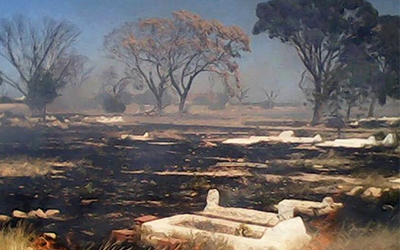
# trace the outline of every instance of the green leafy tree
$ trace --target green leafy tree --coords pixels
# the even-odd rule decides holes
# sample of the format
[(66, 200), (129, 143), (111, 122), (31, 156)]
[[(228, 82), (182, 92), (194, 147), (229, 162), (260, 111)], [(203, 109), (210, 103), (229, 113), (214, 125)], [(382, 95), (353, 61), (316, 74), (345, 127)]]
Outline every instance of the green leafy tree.
[[(272, 0), (265, 3), (258, 4), (256, 14), (259, 19), (252, 30), (255, 35), (266, 31), (271, 39), (276, 38), (282, 42), (293, 46), (296, 50), (301, 61), (306, 69), (302, 76), (302, 80), (299, 85), (308, 98), (314, 105), (312, 121), (312, 125), (318, 124), (323, 114), (324, 106), (329, 99), (332, 93), (337, 87), (338, 83), (333, 73), (343, 66), (338, 60), (348, 43), (360, 44), (367, 40), (378, 21), (378, 13), (370, 3), (364, 0)], [(305, 85), (303, 79), (311, 84)]]
[(349, 121), (351, 113), (351, 109), (359, 105), (365, 104), (367, 98), (373, 93), (372, 88), (380, 79), (380, 74), (378, 65), (374, 59), (366, 53), (362, 46), (358, 46), (350, 43), (340, 57), (339, 60), (342, 65), (339, 69), (333, 72), (333, 74), (337, 82), (337, 86), (331, 95), (330, 106), (333, 107), (333, 115), (340, 116), (340, 110), (343, 109), (342, 104), (346, 110), (345, 121)]
[(370, 46), (367, 51), (375, 60), (379, 67), (378, 72), (380, 72), (379, 79), (373, 83), (372, 88), (370, 105), (368, 112), (368, 117), (373, 116), (374, 107), (377, 99), (381, 105), (385, 105), (387, 97), (390, 97), (396, 99), (400, 99), (400, 82), (399, 78), (400, 62), (400, 16), (395, 16), (386, 15), (379, 17), (379, 24), (375, 27), (373, 39)]

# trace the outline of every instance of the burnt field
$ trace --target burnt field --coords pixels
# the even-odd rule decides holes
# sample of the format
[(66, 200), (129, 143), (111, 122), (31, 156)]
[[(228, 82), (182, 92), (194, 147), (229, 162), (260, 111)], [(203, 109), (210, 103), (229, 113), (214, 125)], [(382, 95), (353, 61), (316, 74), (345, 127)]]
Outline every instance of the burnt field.
[[(131, 228), (135, 218), (144, 215), (155, 215), (161, 217), (177, 214), (195, 212), (204, 209), (207, 191), (213, 187), (221, 191), (221, 205), (256, 209), (263, 211), (274, 211), (273, 205), (284, 199), (290, 198), (319, 201), (329, 195), (337, 202), (344, 202), (344, 207), (335, 218), (340, 226), (381, 224), (393, 228), (399, 228), (399, 204), (398, 185), (389, 181), (399, 175), (399, 154), (393, 149), (328, 149), (284, 143), (260, 143), (249, 146), (226, 145), (221, 143), (222, 139), (256, 133), (258, 129), (250, 127), (228, 127), (160, 124), (112, 125), (89, 123), (71, 125), (66, 129), (37, 125), (32, 127), (2, 126), (0, 130), (0, 156), (2, 168), (0, 175), (0, 214), (10, 215), (14, 210), (29, 211), (37, 209), (57, 209), (61, 211), (60, 216), (53, 219), (27, 219), (40, 232), (55, 232), (61, 239), (72, 238), (74, 242), (83, 246), (93, 242), (98, 244), (108, 237), (112, 229)], [(381, 188), (384, 192), (378, 197), (364, 197), (360, 194), (345, 194), (357, 186)], [(150, 140), (122, 140), (119, 135), (126, 133), (142, 135), (146, 131), (155, 136)], [(18, 218), (13, 218), (11, 223), (17, 222)], [(325, 135), (333, 136), (332, 130)]]

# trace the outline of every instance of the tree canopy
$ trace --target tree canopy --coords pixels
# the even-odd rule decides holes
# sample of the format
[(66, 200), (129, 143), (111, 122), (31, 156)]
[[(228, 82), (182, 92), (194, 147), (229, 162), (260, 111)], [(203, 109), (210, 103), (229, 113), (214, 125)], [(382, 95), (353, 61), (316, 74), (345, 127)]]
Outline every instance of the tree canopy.
[(379, 65), (382, 73), (381, 77), (381, 81), (375, 83), (374, 89), (378, 94), (380, 104), (385, 104), (387, 96), (397, 99), (400, 99), (400, 81), (399, 77), (400, 63), (400, 16), (392, 16), (386, 15), (379, 18), (379, 22), (375, 30), (375, 37), (373, 45), (370, 49), (371, 54)]
[(138, 80), (145, 83), (159, 101), (161, 109), (162, 96), (168, 86), (172, 86), (179, 96), (180, 100), (179, 111), (183, 112), (185, 101), (196, 77), (203, 72), (214, 73), (225, 76), (230, 75), (237, 75), (238, 67), (235, 58), (240, 57), (242, 52), (250, 51), (250, 40), (246, 33), (237, 26), (226, 26), (217, 20), (206, 20), (195, 14), (188, 11), (178, 11), (172, 13), (172, 18), (153, 18), (143, 19), (136, 23), (127, 23), (120, 28), (116, 29), (106, 36), (104, 45), (111, 58), (118, 60), (125, 64), (129, 73), (136, 76)]
[(268, 2), (258, 4), (256, 14), (259, 19), (253, 29), (253, 34), (259, 34), (263, 32), (267, 32), (270, 38), (278, 38), (283, 42), (291, 45), (297, 50), (298, 54), (306, 69), (303, 79), (306, 79), (313, 84), (309, 86), (300, 85), (309, 98), (314, 104), (314, 110), (312, 124), (318, 123), (322, 115), (323, 106), (337, 86), (338, 82), (333, 73), (344, 65), (340, 63), (339, 59), (348, 44), (360, 44), (371, 41), (372, 31), (378, 23), (378, 13), (370, 3), (364, 0), (329, 0), (325, 1), (315, 0), (272, 0)]

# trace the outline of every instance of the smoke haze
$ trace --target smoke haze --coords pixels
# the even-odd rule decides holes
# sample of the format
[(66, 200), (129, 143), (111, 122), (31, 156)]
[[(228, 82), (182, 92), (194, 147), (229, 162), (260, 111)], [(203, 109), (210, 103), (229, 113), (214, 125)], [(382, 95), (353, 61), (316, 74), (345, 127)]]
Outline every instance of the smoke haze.
[[(263, 95), (260, 87), (273, 90), (280, 90), (279, 101), (291, 101), (301, 102), (304, 98), (297, 86), (303, 67), (296, 54), (294, 49), (275, 40), (270, 40), (267, 35), (253, 36), (251, 32), (252, 27), (256, 21), (255, 11), (257, 3), (263, 1), (249, 0), (203, 0), (199, 1), (177, 0), (69, 0), (62, 1), (46, 0), (24, 0), (8, 1), (2, 0), (0, 4), (2, 18), (8, 18), (17, 14), (23, 14), (34, 20), (47, 16), (59, 19), (66, 19), (77, 25), (82, 32), (76, 47), (79, 53), (86, 55), (91, 59), (98, 72), (115, 63), (107, 59), (102, 51), (102, 44), (104, 35), (125, 22), (148, 17), (170, 17), (172, 11), (184, 9), (194, 12), (205, 18), (213, 18), (221, 20), (225, 25), (237, 25), (244, 29), (251, 37), (252, 52), (246, 54), (239, 60), (243, 85), (251, 88), (250, 95), (252, 101), (258, 101), (262, 99)], [(370, 2), (383, 14), (400, 14), (400, 4), (398, 0), (374, 0)], [(210, 86), (206, 84), (197, 84), (196, 91), (205, 91)], [(200, 77), (198, 81), (208, 82), (207, 77)], [(99, 87), (93, 86), (93, 93), (97, 91)], [(97, 85), (92, 80), (90, 84)], [(0, 66), (5, 67), (1, 62)]]

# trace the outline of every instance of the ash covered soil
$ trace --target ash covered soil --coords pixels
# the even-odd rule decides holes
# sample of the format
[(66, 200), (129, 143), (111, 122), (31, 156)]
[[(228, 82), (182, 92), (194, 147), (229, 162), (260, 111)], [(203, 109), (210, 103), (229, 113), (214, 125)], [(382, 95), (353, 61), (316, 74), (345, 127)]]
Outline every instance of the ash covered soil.
[[(332, 196), (336, 202), (343, 202), (345, 206), (340, 212), (337, 219), (344, 222), (361, 224), (382, 223), (391, 227), (399, 227), (399, 206), (398, 185), (389, 181), (399, 176), (399, 154), (393, 149), (338, 149), (332, 150), (279, 143), (262, 143), (246, 147), (221, 144), (221, 138), (235, 137), (235, 133), (251, 134), (255, 128), (234, 128), (195, 126), (154, 125), (108, 125), (91, 123), (87, 125), (72, 125), (67, 129), (37, 125), (32, 127), (0, 126), (0, 214), (10, 215), (15, 209), (27, 212), (37, 209), (58, 209), (62, 212), (57, 219), (29, 219), (40, 232), (53, 232), (65, 239), (67, 235), (82, 244), (93, 242), (98, 243), (107, 238), (112, 229), (132, 228), (134, 218), (148, 214), (162, 217), (176, 214), (199, 211), (204, 208), (207, 191), (213, 187), (220, 191), (222, 205), (249, 208), (265, 211), (273, 211), (273, 205), (286, 198), (320, 201), (326, 196)], [(356, 186), (380, 188), (385, 191), (377, 198), (345, 194)], [(146, 141), (120, 140), (120, 133), (141, 134), (147, 131), (158, 135), (156, 140)], [(13, 218), (12, 223), (16, 223), (17, 219)], [(13, 166), (12, 171), (6, 167)]]

